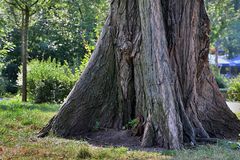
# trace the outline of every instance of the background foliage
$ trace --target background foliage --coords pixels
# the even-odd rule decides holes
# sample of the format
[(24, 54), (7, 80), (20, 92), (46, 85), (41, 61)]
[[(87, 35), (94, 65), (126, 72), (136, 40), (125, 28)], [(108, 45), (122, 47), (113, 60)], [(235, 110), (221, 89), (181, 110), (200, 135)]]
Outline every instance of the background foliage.
[(239, 76), (235, 78), (230, 80), (228, 94), (229, 99), (233, 101), (240, 101), (240, 74)]
[[(28, 60), (30, 61), (34, 59), (43, 60), (47, 60), (51, 57), (62, 64), (63, 66), (66, 61), (71, 69), (78, 68), (81, 64), (82, 59), (84, 59), (84, 54), (89, 53), (89, 49), (93, 51), (98, 36), (105, 21), (109, 5), (107, 0), (94, 0), (90, 1), (86, 0), (46, 0), (40, 7), (34, 8), (36, 12), (31, 18), (29, 30), (29, 47), (28, 54), (29, 52)], [(18, 91), (17, 82), (19, 67), (21, 64), (21, 41), (19, 21), (21, 17), (17, 10), (3, 0), (0, 0), (0, 67), (1, 77), (4, 77), (6, 84), (5, 88), (6, 92), (15, 93)]]
[(223, 48), (228, 55), (229, 59), (230, 58), (240, 54), (239, 51), (239, 45), (236, 43), (239, 42), (240, 32), (239, 33), (240, 27), (239, 28), (240, 16), (240, 1), (238, 0), (205, 0), (206, 6), (210, 20), (211, 20), (211, 43), (212, 47)]

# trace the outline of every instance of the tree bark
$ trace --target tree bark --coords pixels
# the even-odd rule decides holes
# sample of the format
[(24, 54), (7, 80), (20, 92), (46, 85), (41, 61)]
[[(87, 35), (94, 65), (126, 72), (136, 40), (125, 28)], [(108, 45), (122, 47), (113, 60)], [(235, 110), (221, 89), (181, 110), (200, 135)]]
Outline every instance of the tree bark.
[(102, 127), (120, 129), (139, 114), (145, 118), (144, 132), (141, 142), (143, 147), (156, 145), (160, 147), (175, 149), (181, 148), (184, 143), (188, 143), (195, 144), (197, 140), (212, 138), (237, 138), (240, 131), (240, 124), (238, 119), (230, 110), (226, 104), (224, 99), (220, 92), (209, 68), (208, 56), (209, 46), (209, 20), (205, 10), (203, 0), (150, 0), (112, 0), (110, 13), (97, 44), (87, 67), (67, 98), (60, 110), (48, 126), (47, 132), (51, 129), (56, 135), (64, 137), (71, 137), (80, 136), (92, 131), (98, 124)]

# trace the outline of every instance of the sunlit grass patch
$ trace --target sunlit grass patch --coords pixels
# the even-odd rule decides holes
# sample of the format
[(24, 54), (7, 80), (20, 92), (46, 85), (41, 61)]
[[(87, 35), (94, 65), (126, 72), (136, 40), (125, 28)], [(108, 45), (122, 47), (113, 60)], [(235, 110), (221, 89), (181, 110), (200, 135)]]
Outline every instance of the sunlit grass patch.
[(13, 110), (17, 109), (38, 110), (44, 112), (56, 112), (59, 108), (59, 104), (50, 104), (46, 103), (42, 104), (26, 103), (21, 102), (19, 99), (14, 99), (14, 98), (12, 99), (8, 99), (0, 101), (0, 109), (3, 110)]

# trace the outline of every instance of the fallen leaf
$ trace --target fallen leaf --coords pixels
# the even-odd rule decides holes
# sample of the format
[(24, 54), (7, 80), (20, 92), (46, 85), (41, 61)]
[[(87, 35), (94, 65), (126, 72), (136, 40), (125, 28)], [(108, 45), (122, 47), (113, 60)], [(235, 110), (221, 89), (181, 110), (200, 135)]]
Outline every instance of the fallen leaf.
[(3, 154), (3, 149), (4, 148), (0, 147), (0, 155)]

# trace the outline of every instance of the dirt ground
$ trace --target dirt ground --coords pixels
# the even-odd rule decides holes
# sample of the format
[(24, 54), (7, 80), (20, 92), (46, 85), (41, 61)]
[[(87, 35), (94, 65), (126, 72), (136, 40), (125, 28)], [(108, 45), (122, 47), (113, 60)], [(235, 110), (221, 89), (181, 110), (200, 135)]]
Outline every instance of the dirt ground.
[(136, 150), (145, 151), (158, 152), (164, 150), (164, 149), (157, 147), (145, 148), (141, 147), (140, 137), (138, 137), (132, 136), (132, 132), (129, 130), (120, 130), (108, 129), (104, 129), (106, 130), (95, 131), (97, 132), (92, 132), (86, 135), (86, 139), (88, 142), (89, 143), (95, 146), (110, 147), (110, 146), (117, 147), (126, 147), (130, 149), (131, 150)]

